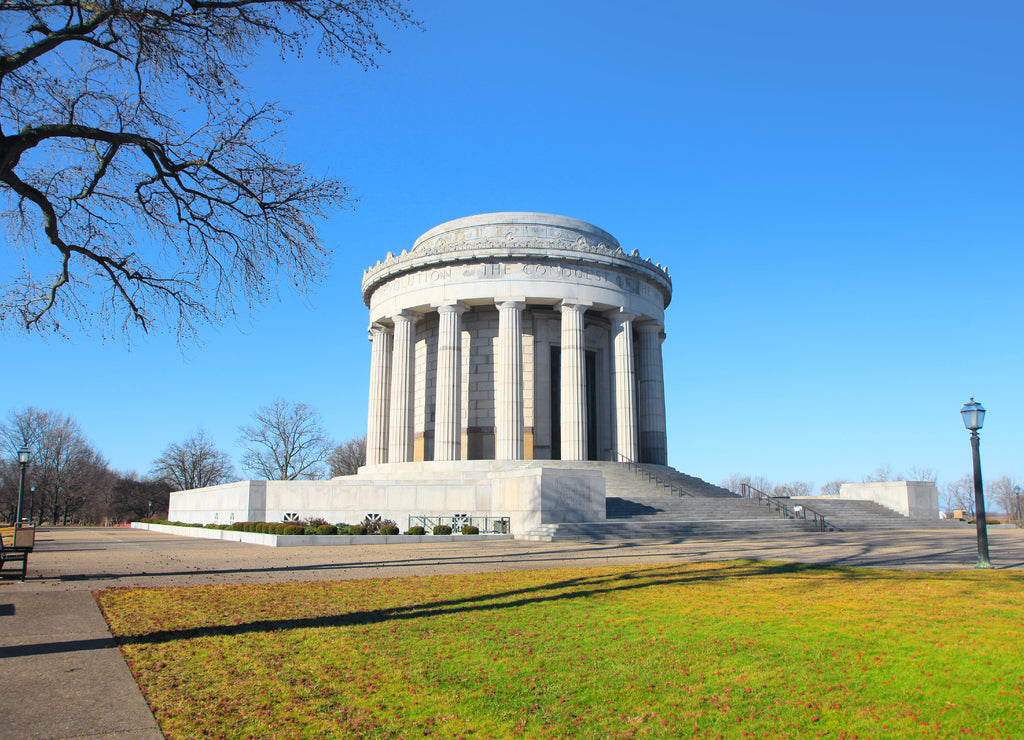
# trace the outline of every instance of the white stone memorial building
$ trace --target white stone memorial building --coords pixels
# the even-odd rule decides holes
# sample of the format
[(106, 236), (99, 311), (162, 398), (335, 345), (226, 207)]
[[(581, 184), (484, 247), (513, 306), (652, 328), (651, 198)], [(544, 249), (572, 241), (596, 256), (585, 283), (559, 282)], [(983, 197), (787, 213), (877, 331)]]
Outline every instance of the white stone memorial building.
[(469, 217), (442, 224), (420, 237), (410, 251), (388, 256), (363, 275), (363, 298), (370, 310), (371, 373), (367, 435), (368, 464), (468, 460), (607, 460), (615, 458), (667, 465), (662, 347), (665, 309), (671, 297), (671, 280), (662, 267), (622, 250), (615, 238), (595, 226), (570, 218), (538, 213), (498, 213)]
[(312, 516), (355, 523), (372, 514), (395, 520), (402, 529), (422, 518), (505, 522), (516, 534), (547, 523), (605, 520), (605, 494), (602, 467), (587, 461), (627, 461), (667, 465), (665, 397), (661, 346), (672, 285), (666, 269), (633, 251), (624, 251), (614, 237), (589, 223), (557, 215), (515, 212), (478, 215), (447, 222), (423, 234), (409, 250), (389, 254), (363, 273), (362, 294), (369, 311), (370, 371), (366, 464), (357, 475), (325, 481), (248, 481), (173, 494), (169, 519), (194, 522), (269, 521)]

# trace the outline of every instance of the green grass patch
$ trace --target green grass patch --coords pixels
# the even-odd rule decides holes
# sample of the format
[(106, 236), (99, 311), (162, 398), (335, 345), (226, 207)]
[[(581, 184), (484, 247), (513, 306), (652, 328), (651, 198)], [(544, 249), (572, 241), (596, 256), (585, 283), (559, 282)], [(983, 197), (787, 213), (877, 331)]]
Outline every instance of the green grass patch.
[(735, 562), (550, 570), (369, 580), (102, 591), (97, 599), (167, 737), (433, 737), (622, 738), (723, 737), (727, 738), (1012, 737), (1024, 726), (1024, 663), (1018, 643), (1024, 620), (1024, 578), (1015, 573), (982, 571), (930, 574), (761, 562)]

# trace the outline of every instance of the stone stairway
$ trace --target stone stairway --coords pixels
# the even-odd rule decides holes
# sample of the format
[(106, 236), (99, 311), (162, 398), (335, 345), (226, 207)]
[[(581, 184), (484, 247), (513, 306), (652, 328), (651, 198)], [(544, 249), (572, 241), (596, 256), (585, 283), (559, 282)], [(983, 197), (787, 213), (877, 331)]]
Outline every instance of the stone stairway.
[(813, 522), (800, 519), (784, 519), (768, 507), (697, 478), (686, 475), (667, 466), (643, 466), (684, 491), (684, 495), (671, 494), (666, 487), (638, 475), (625, 465), (605, 462), (576, 462), (560, 461), (557, 466), (599, 469), (605, 478), (607, 521), (542, 525), (515, 538), (536, 541), (604, 541), (645, 539), (674, 540), (712, 536), (740, 537), (763, 533), (793, 533), (817, 531)]
[(950, 519), (923, 519), (911, 518), (873, 501), (861, 500), (849, 500), (830, 497), (816, 496), (818, 497), (794, 497), (789, 500), (792, 505), (806, 505), (823, 515), (830, 524), (843, 531), (853, 531), (883, 529), (932, 529), (961, 528), (965, 526), (963, 522)]

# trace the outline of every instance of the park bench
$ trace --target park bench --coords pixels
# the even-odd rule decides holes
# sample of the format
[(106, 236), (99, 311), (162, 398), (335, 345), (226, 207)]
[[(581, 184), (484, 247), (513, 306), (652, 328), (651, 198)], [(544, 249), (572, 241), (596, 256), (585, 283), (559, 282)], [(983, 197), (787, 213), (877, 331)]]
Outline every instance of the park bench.
[(34, 546), (34, 538), (35, 532), (34, 528), (16, 528), (14, 532), (13, 543), (9, 545), (4, 544), (2, 535), (0, 538), (0, 570), (8, 562), (21, 562), (21, 571), (20, 580), (24, 582), (27, 571), (27, 559)]

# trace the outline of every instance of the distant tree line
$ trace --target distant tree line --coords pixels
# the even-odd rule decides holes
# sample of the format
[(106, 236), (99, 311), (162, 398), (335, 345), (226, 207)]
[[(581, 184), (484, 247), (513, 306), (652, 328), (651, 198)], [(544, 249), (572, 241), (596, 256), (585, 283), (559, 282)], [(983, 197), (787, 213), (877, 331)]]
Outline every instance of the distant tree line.
[[(968, 473), (956, 480), (939, 484), (936, 473), (933, 469), (914, 466), (905, 472), (894, 474), (890, 465), (884, 464), (862, 478), (861, 482), (882, 482), (891, 480), (924, 481), (935, 483), (939, 491), (941, 509), (946, 511), (963, 510), (973, 517), (975, 508), (973, 476)], [(721, 482), (720, 486), (739, 494), (744, 484), (771, 496), (805, 496), (814, 494), (815, 487), (813, 483), (802, 481), (774, 484), (764, 476), (734, 474)], [(1003, 475), (985, 482), (985, 499), (987, 512), (997, 512), (1010, 516), (1016, 520), (1020, 515), (1018, 497), (1014, 490), (1023, 483), (1012, 476)], [(852, 482), (842, 479), (829, 480), (820, 486), (818, 495), (829, 496), (838, 495), (842, 484)]]
[[(0, 521), (13, 522), (17, 515), (21, 470), (17, 452), (24, 447), (28, 452), (21, 516), (36, 523), (68, 524), (75, 523), (112, 524), (167, 514), (170, 492), (222, 484), (240, 479), (228, 454), (217, 447), (202, 428), (182, 442), (171, 442), (155, 460), (147, 476), (111, 469), (105, 457), (91, 443), (75, 420), (57, 411), (29, 407), (11, 411), (0, 425)], [(337, 444), (327, 435), (320, 413), (306, 404), (278, 400), (255, 411), (252, 422), (239, 428), (243, 470), (254, 478), (273, 480), (309, 480), (353, 474), (365, 463), (365, 436)]]

